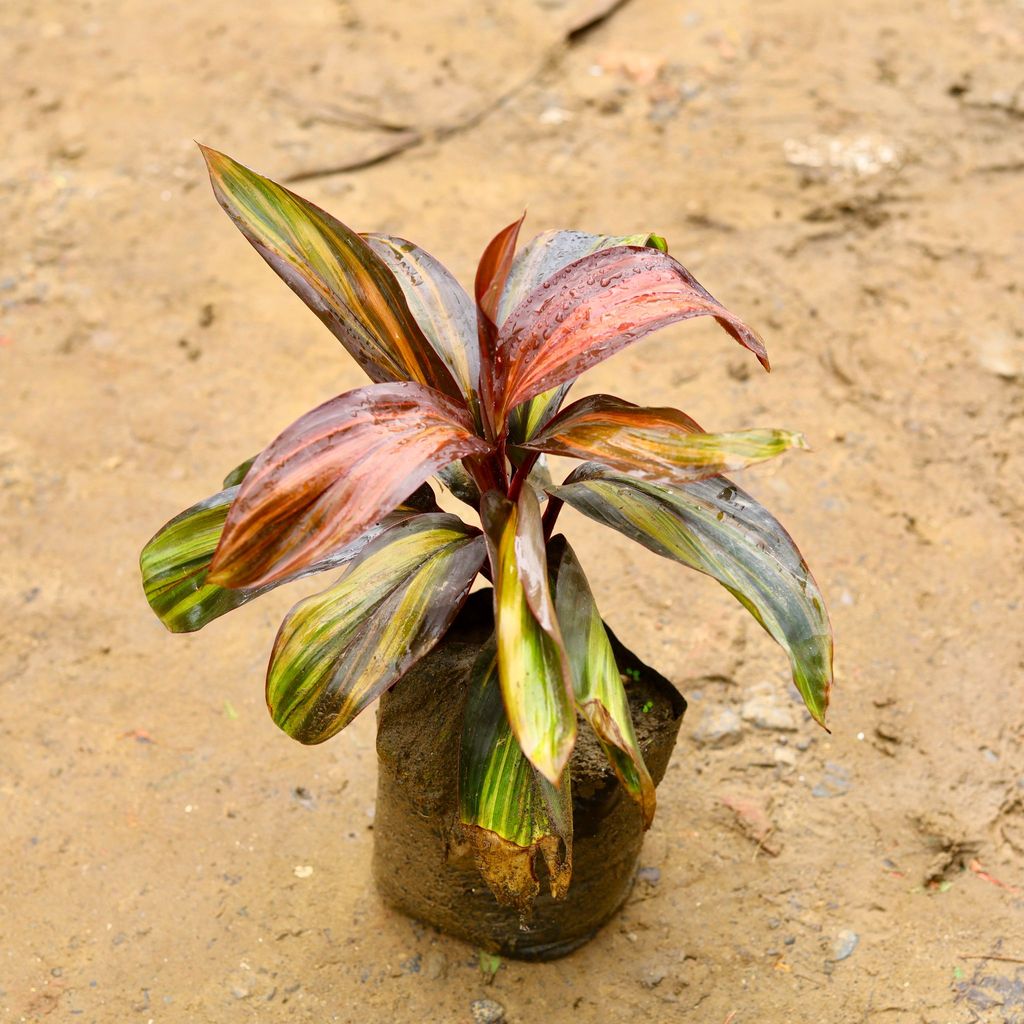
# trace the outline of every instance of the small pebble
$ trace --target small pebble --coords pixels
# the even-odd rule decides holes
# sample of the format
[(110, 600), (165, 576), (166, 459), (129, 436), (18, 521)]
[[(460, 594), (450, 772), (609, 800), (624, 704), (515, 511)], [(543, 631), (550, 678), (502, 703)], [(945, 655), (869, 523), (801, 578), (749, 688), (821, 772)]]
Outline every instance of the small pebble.
[(833, 945), (833, 953), (832, 960), (838, 962), (846, 959), (852, 954), (859, 944), (859, 937), (857, 933), (848, 929), (844, 929), (839, 932)]
[(422, 971), (423, 975), (430, 980), (438, 980), (444, 978), (447, 972), (447, 964), (445, 955), (441, 951), (434, 950), (427, 953), (423, 960)]
[(750, 698), (743, 705), (741, 711), (742, 719), (760, 729), (775, 731), (794, 732), (799, 727), (795, 708), (788, 703), (784, 703), (778, 697), (761, 694)]
[(470, 1005), (471, 1014), (474, 1024), (499, 1024), (504, 1021), (505, 1009), (501, 1004), (493, 1000), (484, 998), (472, 1001)]
[(825, 772), (821, 781), (812, 788), (812, 796), (820, 798), (833, 798), (845, 795), (850, 789), (849, 771), (843, 766), (829, 761), (825, 766)]
[(299, 865), (294, 867), (293, 872), (296, 878), (304, 879), (312, 876), (314, 870), (312, 866), (304, 865)]
[(796, 765), (796, 752), (787, 747), (779, 746), (774, 749), (773, 754), (773, 758), (776, 764), (792, 768)]
[(710, 708), (705, 711), (693, 733), (693, 739), (698, 745), (718, 749), (735, 745), (741, 741), (743, 732), (742, 720), (733, 708), (725, 708)]
[(298, 803), (307, 809), (312, 810), (315, 806), (315, 800), (311, 792), (305, 786), (296, 786), (293, 790), (293, 796)]
[(652, 964), (644, 967), (641, 972), (640, 980), (643, 987), (648, 988), (655, 988), (667, 977), (669, 972), (666, 966), (662, 964)]

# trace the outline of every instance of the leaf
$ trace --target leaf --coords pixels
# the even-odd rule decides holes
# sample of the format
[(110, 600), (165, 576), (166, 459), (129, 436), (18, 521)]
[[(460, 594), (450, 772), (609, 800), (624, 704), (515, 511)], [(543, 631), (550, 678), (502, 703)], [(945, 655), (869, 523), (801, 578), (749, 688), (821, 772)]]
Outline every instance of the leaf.
[(578, 377), (587, 369), (657, 329), (695, 316), (710, 315), (768, 368), (767, 354), (759, 337), (721, 305), (673, 258), (655, 248), (619, 247), (597, 251), (560, 270), (518, 304), (501, 326), (496, 352), (494, 376), (498, 395), (499, 425), (514, 406)]
[(449, 491), (457, 498), (475, 509), (479, 508), (481, 494), (477, 485), (461, 462), (454, 462), (439, 471), (438, 476)]
[(638, 247), (656, 247), (652, 241), (660, 237), (647, 233), (619, 236), (602, 235), (573, 230), (548, 230), (537, 235), (516, 254), (502, 291), (495, 320), (500, 325), (520, 303), (544, 282), (564, 267), (592, 253), (605, 249), (625, 246)]
[(442, 467), (463, 456), (488, 452), (491, 448), (476, 435), (465, 409), (422, 385), (410, 382), (368, 385), (332, 399), (298, 419), (255, 459), (231, 508), (211, 569), (211, 580), (226, 586), (257, 586), (280, 579), (308, 565), (358, 536)]
[(640, 806), (645, 829), (652, 824), (656, 807), (655, 786), (643, 760), (631, 717), (628, 700), (610, 642), (584, 572), (572, 549), (563, 537), (556, 537), (549, 548), (557, 614), (571, 668), (576, 704), (596, 733), (612, 766), (626, 791)]
[(473, 848), (477, 866), (497, 900), (527, 914), (540, 888), (535, 864), (538, 853), (546, 860), (552, 896), (563, 899), (568, 889), (572, 867), (572, 806), (569, 773), (566, 767), (556, 788), (527, 761), (512, 731), (503, 703), (495, 638), (484, 647), (474, 667), (471, 687), (464, 716), (459, 765), (460, 822)]
[[(579, 231), (550, 230), (535, 236), (516, 256), (503, 289), (495, 322), (500, 325), (517, 305), (556, 272), (590, 253), (617, 246), (665, 246), (664, 239), (648, 233), (625, 236), (598, 235)], [(538, 427), (558, 409), (570, 386), (569, 382), (517, 406), (511, 413), (509, 432), (512, 443), (517, 444), (529, 439)]]
[(478, 309), (494, 327), (500, 325), (500, 318), (499, 308), (513, 262), (518, 235), (525, 217), (525, 212), (520, 218), (503, 229), (489, 242), (479, 261), (475, 282), (475, 295)]
[(211, 149), (201, 146), (218, 202), (254, 248), (339, 339), (373, 381), (413, 380), (456, 398), (460, 391), (441, 358), (424, 336), (407, 305), (401, 286), (380, 256), (359, 235), (316, 206), (282, 186)]
[(509, 418), (509, 441), (513, 444), (520, 444), (533, 437), (541, 425), (545, 424), (558, 410), (574, 382), (570, 381), (542, 393), (527, 401), (515, 406)]
[(481, 359), (481, 385), (488, 436), (495, 436), (495, 426), (492, 422), (495, 395), (494, 386), (495, 353), (498, 335), (497, 319), (499, 302), (513, 259), (519, 232), (525, 216), (525, 211), (519, 220), (507, 226), (494, 237), (485, 249), (478, 264), (475, 282), (475, 296), (477, 308), (478, 331)]
[(557, 784), (575, 743), (576, 727), (571, 675), (549, 589), (544, 540), (538, 500), (531, 486), (525, 484), (515, 504), (496, 491), (488, 491), (482, 498), (481, 515), (490, 555), (494, 584), (497, 653), (501, 686), (509, 722), (526, 758), (553, 784)]
[(575, 470), (563, 485), (549, 492), (598, 522), (608, 525), (653, 551), (712, 576), (730, 591), (789, 655), (795, 684), (814, 719), (823, 725), (832, 681), (832, 637), (824, 600), (802, 556), (782, 526), (750, 496), (721, 476), (672, 487), (641, 481), (589, 462)]
[(451, 273), (433, 256), (415, 244), (399, 237), (383, 234), (371, 233), (363, 236), (370, 246), (387, 265), (402, 288), (410, 311), (422, 331), (450, 371), (478, 426), (482, 425), (479, 394), (480, 354), (477, 332), (477, 315), (473, 301)]
[(807, 448), (803, 435), (776, 429), (752, 429), (723, 433), (704, 433), (689, 416), (672, 408), (641, 408), (612, 396), (596, 395), (575, 402), (546, 424), (524, 448), (582, 459), (591, 459), (627, 472), (642, 479), (678, 484), (739, 469), (773, 457), (791, 448)]
[(431, 490), (426, 485), (352, 542), (326, 554), (308, 567), (264, 586), (228, 590), (208, 581), (208, 571), (238, 486), (234, 485), (194, 505), (168, 522), (142, 549), (140, 564), (145, 594), (154, 612), (171, 632), (194, 632), (222, 615), (281, 585), (313, 573), (336, 568), (350, 561), (380, 532), (423, 512), (436, 509)]
[(235, 486), (241, 483), (258, 456), (253, 456), (246, 460), (231, 471), (224, 479), (222, 485), (225, 489)]
[(384, 532), (370, 543), (335, 585), (298, 603), (285, 618), (275, 642), (268, 669), (266, 697), (273, 720), (285, 733), (306, 744), (320, 743), (339, 732), (437, 643), (456, 616), (487, 553), (480, 533), (447, 513), (423, 514)]

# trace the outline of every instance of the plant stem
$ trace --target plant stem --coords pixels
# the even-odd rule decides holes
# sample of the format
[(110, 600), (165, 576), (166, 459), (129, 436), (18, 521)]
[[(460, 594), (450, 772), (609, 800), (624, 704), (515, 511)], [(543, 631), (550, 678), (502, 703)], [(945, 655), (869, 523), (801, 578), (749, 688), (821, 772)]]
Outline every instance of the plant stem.
[(553, 532), (555, 524), (562, 506), (564, 503), (562, 499), (549, 495), (547, 506), (544, 513), (542, 522), (543, 528), (543, 533), (545, 541), (549, 540)]
[(508, 497), (510, 501), (516, 501), (529, 474), (540, 457), (541, 453), (530, 451), (526, 456), (513, 477), (508, 492)]
[(496, 471), (496, 460), (488, 456), (469, 456), (462, 460), (465, 468), (476, 484), (481, 494), (494, 489), (506, 490)]

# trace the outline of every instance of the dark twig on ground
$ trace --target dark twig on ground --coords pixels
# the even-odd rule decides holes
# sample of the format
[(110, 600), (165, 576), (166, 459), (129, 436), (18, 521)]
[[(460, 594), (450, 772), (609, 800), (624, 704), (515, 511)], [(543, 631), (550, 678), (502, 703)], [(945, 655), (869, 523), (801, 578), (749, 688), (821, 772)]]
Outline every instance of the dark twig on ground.
[[(350, 128), (386, 133), (389, 137), (380, 147), (346, 161), (326, 166), (298, 169), (282, 179), (291, 184), (364, 169), (380, 164), (429, 141), (442, 141), (475, 127), (493, 112), (526, 88), (559, 60), (560, 56), (630, 2), (627, 0), (596, 0), (566, 26), (561, 37), (544, 52), (527, 73), (509, 87), (500, 91), (461, 119), (451, 124), (429, 129), (390, 122), (334, 105), (322, 105), (306, 112), (310, 119), (344, 125)], [(302, 101), (289, 96), (293, 102), (302, 107)]]

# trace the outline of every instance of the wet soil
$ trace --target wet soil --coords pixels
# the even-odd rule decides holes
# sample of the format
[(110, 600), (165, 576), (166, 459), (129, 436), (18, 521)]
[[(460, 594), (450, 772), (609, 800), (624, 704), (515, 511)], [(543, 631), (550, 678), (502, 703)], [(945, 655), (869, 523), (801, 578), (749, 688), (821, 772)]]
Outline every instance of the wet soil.
[[(405, 2), (153, 4), (132, 0), (9, 0), (0, 6), (0, 414), (0, 808), (0, 1021), (471, 1021), (474, 1000), (500, 1003), (509, 1021), (944, 1024), (1024, 1021), (1024, 513), (1024, 355), (1019, 254), (1024, 247), (1023, 12), (1012, 0), (836, 4), (813, 0), (631, 0), (567, 42), (567, 32), (600, 8), (567, 0)], [(363, 380), (336, 343), (240, 239), (208, 194), (195, 137), (297, 186), (355, 227), (407, 234), (469, 280), (484, 242), (528, 205), (527, 232), (557, 225), (618, 233), (654, 229), (711, 292), (765, 333), (774, 369), (768, 377), (713, 324), (694, 321), (653, 336), (588, 374), (578, 389), (683, 409), (711, 429), (774, 425), (804, 431), (814, 448), (744, 474), (743, 485), (778, 514), (801, 546), (829, 600), (838, 642), (831, 736), (800, 713), (779, 651), (722, 589), (568, 513), (563, 521), (613, 629), (691, 701), (643, 854), (643, 875), (619, 918), (584, 949), (552, 965), (504, 964), (486, 987), (475, 950), (385, 909), (370, 879), (376, 765), (372, 714), (325, 746), (305, 750), (274, 729), (263, 706), (262, 671), (278, 621), (307, 584), (263, 597), (191, 638), (167, 636), (143, 604), (136, 553), (158, 525), (200, 497), (305, 410)]]

